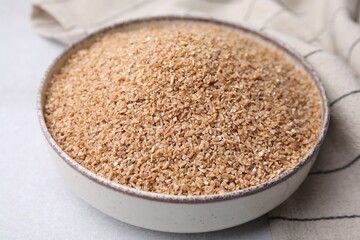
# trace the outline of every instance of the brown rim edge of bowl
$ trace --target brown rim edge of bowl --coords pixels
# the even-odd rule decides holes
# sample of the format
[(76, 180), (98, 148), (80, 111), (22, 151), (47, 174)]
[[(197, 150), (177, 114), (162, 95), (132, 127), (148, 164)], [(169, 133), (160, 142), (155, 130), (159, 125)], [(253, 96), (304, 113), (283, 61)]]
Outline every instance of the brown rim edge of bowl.
[[(121, 193), (149, 200), (171, 203), (205, 203), (228, 200), (236, 198), (248, 196), (268, 189), (282, 182), (290, 177), (300, 170), (318, 151), (323, 141), (327, 131), (330, 117), (329, 110), (329, 105), (325, 90), (321, 81), (312, 66), (308, 64), (304, 58), (286, 44), (264, 33), (240, 24), (235, 24), (210, 18), (174, 16), (160, 16), (156, 17), (141, 18), (122, 22), (100, 30), (89, 35), (67, 48), (62, 54), (58, 56), (48, 68), (40, 85), (37, 100), (37, 110), (41, 128), (45, 137), (50, 145), (61, 158), (71, 167), (87, 178), (105, 187)], [(49, 81), (51, 71), (59, 61), (64, 60), (71, 51), (82, 46), (88, 40), (106, 33), (110, 31), (120, 29), (127, 26), (146, 22), (149, 21), (190, 21), (214, 24), (232, 28), (257, 37), (263, 41), (271, 44), (291, 58), (302, 67), (303, 71), (307, 73), (315, 84), (322, 101), (323, 119), (321, 129), (316, 144), (300, 162), (296, 166), (277, 177), (267, 182), (251, 187), (221, 194), (203, 195), (196, 196), (174, 195), (156, 193), (140, 190), (122, 185), (104, 178), (88, 170), (67, 155), (57, 144), (49, 132), (44, 119), (43, 106), (45, 94), (45, 87)]]

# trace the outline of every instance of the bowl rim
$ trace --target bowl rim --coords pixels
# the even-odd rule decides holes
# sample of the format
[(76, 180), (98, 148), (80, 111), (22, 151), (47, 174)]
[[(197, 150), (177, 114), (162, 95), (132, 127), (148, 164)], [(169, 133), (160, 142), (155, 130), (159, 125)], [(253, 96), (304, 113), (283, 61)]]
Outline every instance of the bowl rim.
[[(312, 67), (306, 60), (306, 59), (286, 44), (279, 40), (265, 33), (248, 26), (228, 22), (211, 18), (196, 17), (188, 16), (176, 16), (170, 15), (168, 16), (163, 16), (139, 18), (121, 22), (95, 32), (87, 36), (66, 48), (52, 63), (48, 68), (41, 82), (38, 93), (37, 100), (37, 113), (42, 131), (49, 144), (62, 160), (74, 170), (78, 172), (88, 179), (108, 189), (127, 195), (144, 199), (162, 202), (173, 203), (183, 203), (187, 204), (206, 203), (229, 200), (255, 194), (266, 190), (284, 181), (292, 176), (312, 160), (317, 153), (323, 141), (327, 131), (330, 119), (329, 106), (329, 102), (323, 85), (320, 78)], [(237, 31), (260, 38), (264, 42), (268, 43), (292, 59), (297, 65), (301, 65), (301, 69), (308, 75), (315, 84), (319, 95), (321, 99), (323, 114), (323, 118), (320, 132), (315, 145), (301, 161), (294, 167), (270, 181), (254, 186), (247, 188), (220, 194), (202, 195), (174, 195), (150, 192), (133, 188), (111, 181), (92, 172), (84, 167), (66, 154), (55, 141), (48, 130), (45, 120), (43, 110), (44, 108), (46, 87), (51, 78), (51, 70), (62, 60), (66, 60), (71, 52), (82, 48), (81, 46), (88, 41), (111, 31), (117, 31), (124, 27), (154, 21), (158, 22), (165, 21), (186, 21), (212, 24), (235, 29)]]

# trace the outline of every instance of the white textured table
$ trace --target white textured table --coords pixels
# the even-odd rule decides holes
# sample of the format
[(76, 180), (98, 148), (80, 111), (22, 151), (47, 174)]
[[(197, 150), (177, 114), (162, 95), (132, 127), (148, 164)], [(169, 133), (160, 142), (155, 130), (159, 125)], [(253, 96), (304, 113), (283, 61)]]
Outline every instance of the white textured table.
[(232, 239), (271, 239), (267, 218), (263, 217), (241, 226), (217, 232), (202, 234), (169, 234), (142, 229), (128, 225), (105, 215), (90, 206), (72, 194), (66, 186), (57, 172), (48, 153), (45, 141), (39, 128), (35, 108), (37, 89), (45, 70), (51, 62), (64, 48), (60, 45), (41, 39), (32, 32), (28, 19), (30, 12), (30, 1), (24, 1), (2, 0), (0, 4), (0, 156), (0, 239), (130, 239)]

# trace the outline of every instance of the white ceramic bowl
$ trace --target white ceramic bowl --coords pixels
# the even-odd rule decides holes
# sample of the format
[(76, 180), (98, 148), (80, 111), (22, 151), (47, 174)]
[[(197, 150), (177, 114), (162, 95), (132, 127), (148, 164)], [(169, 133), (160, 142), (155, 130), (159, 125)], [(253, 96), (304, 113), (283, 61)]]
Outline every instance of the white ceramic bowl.
[[(91, 205), (105, 213), (124, 222), (141, 227), (156, 230), (170, 232), (204, 232), (224, 229), (241, 224), (256, 218), (266, 213), (287, 199), (299, 186), (303, 182), (315, 160), (320, 146), (325, 136), (329, 121), (329, 111), (328, 104), (324, 89), (318, 77), (302, 57), (281, 43), (255, 30), (242, 26), (206, 19), (171, 17), (157, 17), (125, 22), (103, 30), (89, 36), (67, 49), (50, 67), (40, 87), (38, 102), (38, 114), (42, 130), (52, 149), (54, 156), (55, 162), (66, 182), (75, 193)], [(297, 166), (278, 177), (266, 183), (245, 189), (223, 194), (196, 196), (180, 196), (152, 193), (130, 188), (108, 180), (93, 173), (82, 166), (72, 159), (59, 147), (50, 134), (45, 124), (43, 111), (45, 100), (45, 93), (53, 74), (57, 73), (72, 54), (80, 49), (86, 48), (91, 45), (98, 36), (108, 32), (121, 31), (125, 29), (141, 27), (152, 21), (188, 21), (203, 22), (230, 27), (242, 32), (257, 41), (281, 52), (298, 68), (309, 76), (314, 81), (322, 101), (323, 119), (321, 131), (315, 147), (307, 155)]]

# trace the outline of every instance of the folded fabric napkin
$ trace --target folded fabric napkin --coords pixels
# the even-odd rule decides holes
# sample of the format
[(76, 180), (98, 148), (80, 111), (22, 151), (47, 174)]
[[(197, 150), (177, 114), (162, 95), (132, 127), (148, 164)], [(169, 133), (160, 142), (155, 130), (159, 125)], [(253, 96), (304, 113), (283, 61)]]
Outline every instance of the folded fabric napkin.
[(245, 23), (286, 43), (302, 54), (315, 69), (323, 81), (330, 101), (331, 113), (331, 121), (329, 131), (316, 163), (303, 185), (284, 203), (269, 214), (270, 224), (273, 239), (360, 239), (360, 109), (360, 80), (356, 77), (360, 72), (360, 27), (359, 23), (360, 5), (357, 0), (277, 0), (223, 0), (176, 0), (172, 1), (160, 0), (109, 0), (105, 1), (97, 0), (38, 0), (33, 3), (31, 20), (34, 30), (42, 36), (56, 40), (65, 44), (69, 44), (102, 27), (126, 20), (142, 17), (162, 15), (186, 15), (216, 18), (235, 23)]

